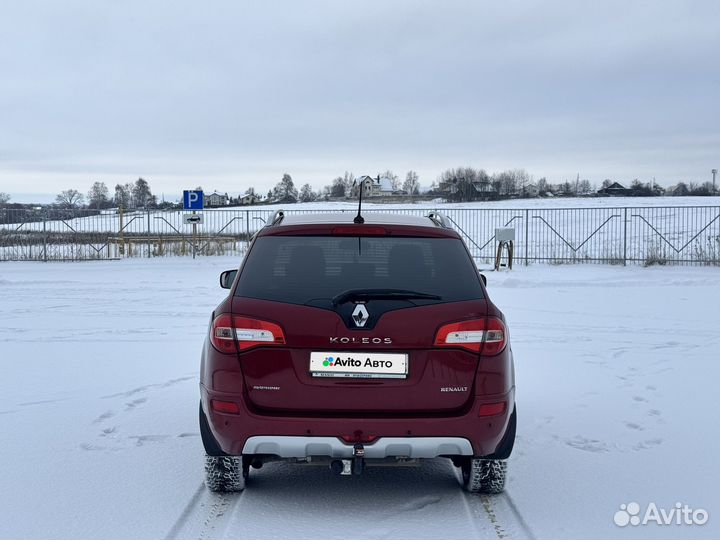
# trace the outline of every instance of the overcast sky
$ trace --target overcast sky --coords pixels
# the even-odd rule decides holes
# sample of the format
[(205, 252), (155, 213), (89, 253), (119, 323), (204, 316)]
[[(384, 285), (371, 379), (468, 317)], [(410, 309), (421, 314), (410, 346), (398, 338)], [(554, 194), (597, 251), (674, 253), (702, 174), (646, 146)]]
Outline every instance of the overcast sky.
[(85, 193), (94, 180), (104, 180), (110, 187), (144, 176), (156, 194), (174, 198), (183, 189), (197, 186), (237, 193), (251, 185), (266, 192), (287, 171), (298, 186), (308, 181), (317, 189), (348, 169), (358, 175), (391, 169), (402, 176), (414, 168), (427, 186), (447, 167), (472, 166), (492, 171), (524, 167), (533, 175), (555, 182), (580, 176), (595, 182), (655, 178), (665, 186), (681, 180), (709, 181), (711, 168), (720, 167), (720, 1), (588, 1), (346, 2), (130, 1), (122, 0), (3, 2), (0, 8), (0, 192), (21, 193), (55, 193), (73, 187)]

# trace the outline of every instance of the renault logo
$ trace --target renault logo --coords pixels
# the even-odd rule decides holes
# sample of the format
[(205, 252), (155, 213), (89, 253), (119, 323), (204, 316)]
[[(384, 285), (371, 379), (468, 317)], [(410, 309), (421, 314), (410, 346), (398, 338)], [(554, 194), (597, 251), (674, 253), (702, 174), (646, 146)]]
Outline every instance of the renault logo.
[(363, 327), (369, 319), (369, 315), (367, 310), (363, 304), (358, 304), (354, 310), (352, 314), (352, 318), (354, 322), (357, 327)]

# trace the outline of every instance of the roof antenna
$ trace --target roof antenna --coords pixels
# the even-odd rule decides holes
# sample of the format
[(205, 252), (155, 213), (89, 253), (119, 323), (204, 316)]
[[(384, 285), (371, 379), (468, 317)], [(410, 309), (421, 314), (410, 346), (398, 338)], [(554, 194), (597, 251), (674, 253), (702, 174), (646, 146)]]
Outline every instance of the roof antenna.
[(363, 195), (364, 187), (364, 177), (363, 179), (358, 186), (360, 187), (359, 198), (358, 215), (354, 218), (353, 222), (356, 224), (363, 224), (365, 220), (364, 219), (361, 215), (362, 195)]

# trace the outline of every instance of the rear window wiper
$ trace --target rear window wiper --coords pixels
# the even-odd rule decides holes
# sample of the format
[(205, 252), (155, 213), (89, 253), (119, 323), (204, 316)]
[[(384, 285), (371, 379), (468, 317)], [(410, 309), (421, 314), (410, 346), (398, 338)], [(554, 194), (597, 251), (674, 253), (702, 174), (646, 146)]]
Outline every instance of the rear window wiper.
[(336, 306), (352, 300), (358, 300), (365, 301), (375, 299), (394, 299), (401, 300), (416, 299), (441, 300), (441, 296), (403, 289), (352, 289), (341, 292), (332, 299), (332, 304)]

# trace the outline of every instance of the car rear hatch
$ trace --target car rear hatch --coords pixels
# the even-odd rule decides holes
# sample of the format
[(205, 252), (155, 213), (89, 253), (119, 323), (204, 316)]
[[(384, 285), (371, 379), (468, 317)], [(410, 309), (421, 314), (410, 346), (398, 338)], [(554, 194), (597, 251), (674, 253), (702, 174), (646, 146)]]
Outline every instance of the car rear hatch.
[(446, 323), (486, 317), (487, 308), (478, 274), (462, 242), (458, 238), (297, 236), (265, 236), (256, 240), (241, 271), (231, 308), (237, 333), (246, 337), (238, 354), (250, 404), (264, 413), (328, 415), (446, 413), (462, 410), (469, 403), (479, 359), (478, 352), (435, 344), (438, 331)]

